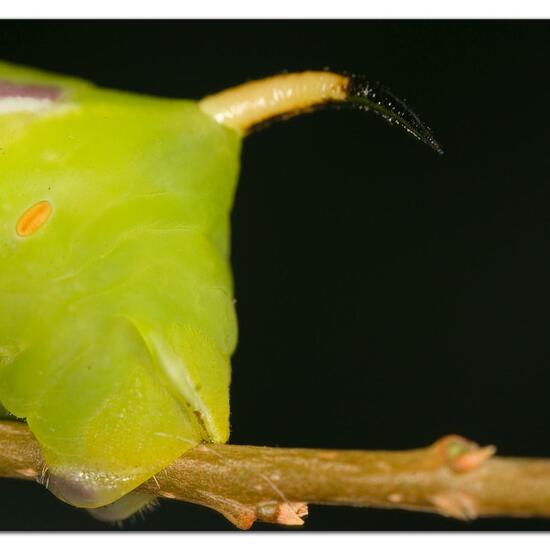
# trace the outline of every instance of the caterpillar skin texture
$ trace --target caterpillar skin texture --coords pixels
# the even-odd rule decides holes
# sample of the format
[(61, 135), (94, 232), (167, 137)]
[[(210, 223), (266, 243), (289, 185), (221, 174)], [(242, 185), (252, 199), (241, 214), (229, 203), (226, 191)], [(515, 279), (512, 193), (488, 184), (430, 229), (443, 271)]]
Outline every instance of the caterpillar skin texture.
[(226, 442), (229, 432), (230, 357), (236, 345), (237, 328), (229, 261), (229, 216), (238, 175), (241, 135), (204, 114), (194, 101), (160, 99), (101, 89), (83, 81), (0, 63), (0, 402), (9, 413), (26, 421), (39, 443), (49, 469), (48, 484), (53, 493), (74, 506), (93, 508), (108, 505), (128, 493), (201, 441)]

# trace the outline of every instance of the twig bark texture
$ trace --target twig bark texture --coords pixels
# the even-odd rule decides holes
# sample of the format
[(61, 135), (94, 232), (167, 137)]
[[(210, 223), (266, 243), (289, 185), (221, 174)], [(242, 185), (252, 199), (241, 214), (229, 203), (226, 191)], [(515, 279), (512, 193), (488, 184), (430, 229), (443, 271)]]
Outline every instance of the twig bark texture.
[[(256, 520), (288, 525), (302, 525), (308, 503), (404, 509), (432, 512), (463, 519), (471, 519), (481, 516), (550, 517), (550, 460), (494, 457), (495, 447), (481, 447), (458, 436), (446, 436), (427, 448), (407, 451), (352, 451), (268, 448), (264, 447), (205, 444), (194, 448), (137, 490), (161, 497), (187, 501), (215, 509), (241, 529), (249, 529)], [(4, 421), (0, 423), (0, 477), (40, 480), (44, 467), (38, 444), (24, 423)]]

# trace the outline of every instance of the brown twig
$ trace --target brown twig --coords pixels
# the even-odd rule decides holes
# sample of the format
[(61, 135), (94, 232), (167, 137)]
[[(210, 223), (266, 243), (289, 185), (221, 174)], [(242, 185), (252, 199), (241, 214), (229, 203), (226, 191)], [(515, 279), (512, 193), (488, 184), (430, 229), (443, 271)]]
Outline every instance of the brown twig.
[[(264, 447), (204, 444), (194, 448), (137, 490), (161, 497), (191, 502), (215, 509), (241, 529), (248, 529), (256, 520), (288, 525), (301, 525), (307, 512), (307, 503), (407, 509), (432, 512), (463, 519), (471, 519), (481, 516), (550, 517), (550, 460), (494, 457), (495, 447), (481, 447), (458, 436), (446, 436), (427, 448), (408, 451), (346, 451), (268, 448)], [(0, 421), (0, 477), (39, 480), (43, 465), (39, 447), (27, 427), (22, 422)]]

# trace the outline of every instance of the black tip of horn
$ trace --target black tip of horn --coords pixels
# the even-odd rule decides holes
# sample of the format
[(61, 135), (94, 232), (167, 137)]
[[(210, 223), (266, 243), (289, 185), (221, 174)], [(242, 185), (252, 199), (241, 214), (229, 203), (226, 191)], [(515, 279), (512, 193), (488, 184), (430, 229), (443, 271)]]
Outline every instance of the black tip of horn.
[(410, 107), (402, 100), (396, 96), (385, 86), (377, 82), (371, 82), (362, 76), (350, 75), (350, 80), (347, 92), (348, 96), (346, 101), (350, 106), (378, 113), (391, 124), (396, 124), (436, 151), (439, 155), (444, 153), (443, 149), (435, 139), (431, 130), (427, 125), (423, 123)]

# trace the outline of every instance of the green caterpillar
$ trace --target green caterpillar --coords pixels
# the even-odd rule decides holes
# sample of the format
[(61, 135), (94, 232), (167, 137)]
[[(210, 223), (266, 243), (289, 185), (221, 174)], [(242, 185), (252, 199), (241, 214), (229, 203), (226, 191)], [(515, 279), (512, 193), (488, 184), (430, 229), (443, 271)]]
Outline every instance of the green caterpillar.
[(297, 113), (325, 103), (347, 103), (375, 110), (438, 150), (430, 132), (405, 105), (383, 88), (352, 77), (326, 72), (289, 74), (250, 83), (198, 101), (154, 98), (101, 89), (87, 82), (0, 63), (0, 401), (8, 413), (26, 421), (39, 443), (49, 470), (48, 487), (56, 496), (77, 507), (96, 508), (111, 505), (109, 518), (123, 517), (145, 503), (145, 499), (130, 492), (201, 441), (225, 442), (229, 435), (230, 358), (238, 339), (229, 256), (229, 217), (239, 170), (239, 156), (243, 135), (268, 119)]

